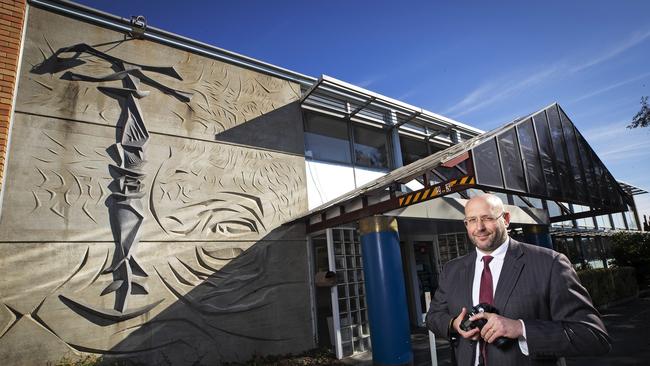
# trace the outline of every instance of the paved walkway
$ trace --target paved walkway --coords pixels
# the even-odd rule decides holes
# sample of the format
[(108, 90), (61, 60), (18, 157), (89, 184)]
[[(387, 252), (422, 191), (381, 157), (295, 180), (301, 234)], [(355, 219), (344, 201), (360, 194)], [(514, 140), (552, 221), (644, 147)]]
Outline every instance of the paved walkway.
[[(650, 293), (646, 293), (645, 296), (601, 311), (605, 325), (613, 341), (612, 350), (608, 355), (597, 357), (587, 357), (567, 359), (567, 366), (600, 366), (621, 365), (626, 366), (631, 365), (646, 366), (650, 365)], [(426, 333), (423, 329), (412, 335), (415, 366), (432, 366), (429, 348), (429, 341)], [(437, 352), (438, 366), (451, 366), (449, 344), (443, 340), (437, 340)], [(345, 363), (353, 365), (372, 365), (372, 360), (369, 352), (355, 357), (344, 359)]]

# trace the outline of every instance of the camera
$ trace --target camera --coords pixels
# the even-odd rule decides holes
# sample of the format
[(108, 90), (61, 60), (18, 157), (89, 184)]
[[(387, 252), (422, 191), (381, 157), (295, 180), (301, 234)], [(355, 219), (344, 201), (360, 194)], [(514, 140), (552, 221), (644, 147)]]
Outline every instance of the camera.
[[(498, 314), (497, 309), (493, 306), (489, 304), (485, 303), (481, 303), (476, 305), (466, 314), (464, 318), (461, 322), (460, 327), (463, 331), (469, 331), (472, 329), (477, 328), (482, 329), (485, 324), (487, 323), (487, 319), (478, 319), (474, 321), (471, 321), (470, 318), (475, 315), (485, 312)], [(495, 345), (500, 348), (505, 347), (509, 343), (510, 339), (503, 337), (498, 337), (494, 342)]]

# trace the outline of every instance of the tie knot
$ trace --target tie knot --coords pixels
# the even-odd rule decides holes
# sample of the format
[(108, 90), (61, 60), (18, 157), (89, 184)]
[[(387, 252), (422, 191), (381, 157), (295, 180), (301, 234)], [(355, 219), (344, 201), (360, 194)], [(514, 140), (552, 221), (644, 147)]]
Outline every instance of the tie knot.
[(484, 263), (484, 267), (487, 267), (489, 264), (494, 258), (492, 256), (486, 255), (487, 256), (483, 256), (482, 259)]

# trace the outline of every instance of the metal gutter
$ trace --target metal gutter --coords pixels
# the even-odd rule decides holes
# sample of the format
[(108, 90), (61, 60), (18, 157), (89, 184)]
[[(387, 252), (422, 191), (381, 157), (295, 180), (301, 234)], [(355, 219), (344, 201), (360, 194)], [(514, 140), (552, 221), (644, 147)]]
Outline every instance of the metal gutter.
[(322, 75), (319, 79), (319, 84), (327, 83), (331, 85), (356, 94), (361, 95), (363, 99), (375, 98), (375, 103), (380, 105), (388, 109), (394, 109), (406, 114), (418, 112), (418, 118), (429, 119), (433, 122), (451, 124), (453, 128), (473, 135), (482, 134), (484, 131), (463, 123), (452, 119), (400, 101), (371, 91), (326, 75)]
[[(302, 74), (267, 63), (179, 35), (153, 27), (148, 26), (142, 37), (146, 39), (196, 53), (277, 77), (298, 83), (305, 87), (311, 87), (317, 79), (313, 77)], [(130, 20), (66, 0), (27, 0), (30, 5), (109, 28), (117, 31), (129, 33), (133, 30)]]

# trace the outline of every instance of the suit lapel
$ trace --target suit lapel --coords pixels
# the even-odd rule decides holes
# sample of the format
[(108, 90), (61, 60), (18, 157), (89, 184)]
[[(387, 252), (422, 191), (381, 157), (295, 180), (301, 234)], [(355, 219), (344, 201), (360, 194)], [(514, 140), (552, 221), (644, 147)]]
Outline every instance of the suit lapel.
[(508, 250), (506, 254), (495, 293), (495, 307), (500, 310), (505, 308), (512, 292), (516, 284), (523, 267), (523, 262), (521, 259), (523, 252), (518, 242), (512, 239), (510, 239)]
[(465, 307), (469, 306), (467, 309), (468, 311), (474, 306), (472, 296), (472, 289), (474, 277), (476, 258), (476, 250), (472, 250), (465, 258), (464, 262), (465, 268), (461, 284), (462, 288), (463, 299), (462, 300)]

